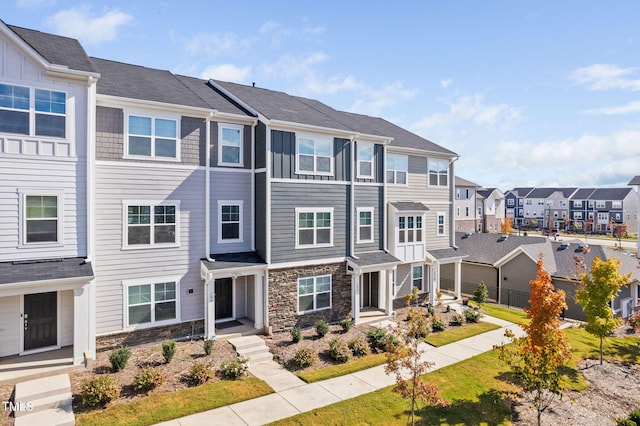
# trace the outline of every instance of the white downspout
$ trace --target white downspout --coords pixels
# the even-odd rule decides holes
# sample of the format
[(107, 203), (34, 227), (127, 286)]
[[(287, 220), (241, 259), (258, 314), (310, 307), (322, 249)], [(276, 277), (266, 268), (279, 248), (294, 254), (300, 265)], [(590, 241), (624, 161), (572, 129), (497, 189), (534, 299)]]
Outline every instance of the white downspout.
[(251, 171), (252, 169), (251, 178), (251, 205), (250, 209), (251, 221), (251, 251), (255, 251), (255, 209), (255, 180), (256, 176), (255, 169), (255, 129), (257, 125), (257, 120), (251, 125)]
[(205, 225), (205, 257), (207, 261), (212, 262), (216, 261), (210, 257), (211, 251), (211, 246), (210, 229), (211, 225), (210, 221), (211, 217), (210, 212), (210, 199), (211, 195), (210, 190), (210, 164), (211, 136), (210, 123), (217, 111), (214, 110), (209, 113), (205, 120), (206, 129), (205, 130), (206, 145), (205, 154)]
[(350, 221), (350, 232), (349, 251), (349, 255), (355, 259), (359, 259), (355, 254), (355, 244), (356, 234), (355, 223), (356, 219), (355, 208), (355, 169), (357, 166), (357, 158), (355, 142), (357, 135), (355, 134), (350, 137), (350, 143), (351, 151), (349, 160), (350, 162), (350, 200), (349, 207), (350, 211), (349, 215)]
[(265, 157), (266, 155), (265, 164), (265, 208), (265, 227), (266, 233), (265, 240), (265, 260), (268, 266), (271, 264), (271, 175), (272, 171), (271, 164), (271, 130), (270, 126), (266, 125), (266, 138)]
[(94, 237), (95, 227), (95, 165), (96, 143), (96, 90), (97, 80), (93, 77), (88, 77), (87, 98), (87, 108), (86, 163), (86, 242), (86, 262), (90, 262), (93, 260), (95, 239)]
[(450, 170), (449, 182), (450, 190), (450, 204), (449, 211), (450, 209), (449, 224), (450, 231), (449, 233), (450, 247), (457, 248), (455, 244), (455, 193), (455, 181), (454, 164), (460, 157), (456, 157), (451, 160), (449, 164)]

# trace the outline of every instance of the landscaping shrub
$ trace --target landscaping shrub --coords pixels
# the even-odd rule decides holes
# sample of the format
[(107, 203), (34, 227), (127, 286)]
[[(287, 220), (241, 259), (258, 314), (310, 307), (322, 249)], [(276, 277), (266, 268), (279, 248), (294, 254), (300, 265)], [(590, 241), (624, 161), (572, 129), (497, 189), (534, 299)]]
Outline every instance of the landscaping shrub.
[(433, 332), (437, 332), (445, 330), (446, 326), (444, 322), (439, 316), (435, 316), (432, 321), (431, 327)]
[(214, 340), (212, 339), (208, 339), (208, 338), (204, 340), (204, 350), (206, 355), (210, 355), (211, 354), (214, 343)]
[(484, 282), (480, 282), (473, 294), (473, 300), (480, 305), (484, 304), (487, 300), (489, 295), (488, 290)]
[(467, 322), (472, 323), (477, 323), (481, 317), (481, 313), (478, 311), (474, 309), (467, 309), (464, 311), (464, 315)]
[(133, 383), (133, 387), (136, 391), (147, 392), (161, 385), (164, 383), (165, 377), (163, 373), (153, 368), (147, 367), (149, 368), (143, 368), (134, 378)]
[(247, 374), (248, 366), (248, 360), (244, 358), (233, 358), (235, 359), (226, 360), (221, 364), (220, 371), (221, 374), (224, 378), (234, 380), (242, 377)]
[(352, 354), (350, 349), (347, 343), (341, 339), (335, 338), (330, 343), (330, 348), (329, 352), (331, 358), (341, 363), (345, 363), (350, 359)]
[(354, 324), (352, 319), (350, 318), (345, 318), (339, 322), (339, 324), (341, 327), (343, 332), (345, 333), (349, 331), (353, 326)]
[(633, 329), (636, 332), (640, 330), (640, 311), (638, 311), (631, 315), (628, 319), (628, 323)]
[(131, 355), (131, 350), (127, 347), (123, 346), (123, 347), (118, 348), (111, 352), (109, 356), (109, 360), (115, 373), (124, 369)]
[(317, 335), (321, 338), (323, 337), (328, 333), (329, 329), (329, 324), (324, 320), (319, 320), (315, 325)]
[(299, 348), (295, 353), (292, 362), (298, 367), (303, 368), (314, 365), (318, 360), (318, 356), (316, 352), (311, 348)]
[(433, 307), (430, 305), (427, 307), (427, 311), (428, 315), (429, 316), (433, 317), (435, 315), (435, 311)]
[(450, 313), (451, 311), (451, 306), (449, 305), (447, 305), (445, 309), (446, 314), (447, 313)]
[(291, 330), (292, 343), (297, 343), (303, 339), (303, 336), (300, 329), (298, 327), (294, 327)]
[(370, 353), (369, 345), (364, 337), (358, 337), (349, 341), (348, 346), (353, 356), (359, 357), (367, 355)]
[(82, 401), (83, 405), (90, 407), (101, 406), (106, 404), (119, 396), (121, 388), (115, 378), (108, 374), (105, 374), (83, 381), (81, 391)]
[(214, 377), (214, 372), (211, 366), (205, 363), (195, 362), (192, 366), (189, 373), (189, 379), (196, 384), (200, 385), (205, 383)]
[(451, 319), (449, 323), (450, 326), (461, 326), (464, 320), (462, 316), (459, 314), (454, 314)]
[(174, 356), (175, 356), (176, 350), (176, 342), (173, 340), (165, 340), (162, 344), (162, 351), (165, 362), (166, 363), (170, 363)]
[(375, 327), (367, 333), (367, 339), (372, 351), (376, 353), (385, 352), (387, 349), (387, 345), (391, 345), (394, 346), (398, 344), (398, 340), (396, 336), (390, 334), (382, 328)]
[(617, 419), (616, 420), (616, 426), (637, 426), (638, 424), (632, 420), (623, 418), (619, 418)]
[(638, 425), (640, 426), (640, 410), (636, 410), (631, 413), (628, 418), (633, 421)]

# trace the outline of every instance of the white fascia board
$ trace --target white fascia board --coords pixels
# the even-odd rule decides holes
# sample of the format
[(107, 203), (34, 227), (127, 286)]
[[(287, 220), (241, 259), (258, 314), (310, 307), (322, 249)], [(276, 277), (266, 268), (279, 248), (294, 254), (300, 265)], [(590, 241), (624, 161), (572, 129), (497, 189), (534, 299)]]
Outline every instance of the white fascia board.
[(300, 131), (320, 134), (324, 134), (336, 137), (343, 137), (346, 139), (353, 139), (357, 141), (369, 142), (386, 145), (394, 139), (389, 137), (365, 134), (343, 129), (338, 129), (300, 123), (277, 120), (270, 120), (270, 125), (273, 130)]
[(0, 297), (5, 297), (33, 293), (38, 293), (52, 291), (61, 291), (79, 288), (91, 282), (94, 278), (94, 276), (89, 277), (83, 277), (56, 279), (52, 280), (30, 281), (15, 283), (2, 284), (0, 287)]
[(389, 150), (388, 154), (392, 154), (396, 153), (403, 154), (410, 154), (426, 156), (452, 160), (453, 159), (458, 159), (460, 155), (454, 154), (449, 154), (440, 152), (410, 148), (394, 146), (389, 146)]

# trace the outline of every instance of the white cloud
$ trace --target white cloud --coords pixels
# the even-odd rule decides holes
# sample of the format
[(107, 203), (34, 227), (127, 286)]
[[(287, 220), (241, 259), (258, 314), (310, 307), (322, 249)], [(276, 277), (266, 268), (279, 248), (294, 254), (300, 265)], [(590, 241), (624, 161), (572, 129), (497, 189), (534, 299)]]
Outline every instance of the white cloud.
[(40, 8), (49, 6), (53, 6), (56, 2), (56, 0), (17, 0), (17, 7), (23, 9)]
[(443, 80), (440, 80), (440, 84), (441, 88), (446, 89), (452, 84), (453, 80), (451, 79), (447, 79)]
[(314, 67), (321, 63), (325, 62), (330, 57), (322, 52), (314, 52), (306, 55), (283, 55), (278, 58), (276, 62), (261, 65), (260, 72), (265, 76), (271, 78), (283, 78), (288, 80), (292, 80), (298, 78), (305, 79), (316, 74)]
[(610, 64), (595, 64), (582, 68), (580, 68), (571, 73), (570, 78), (580, 85), (584, 85), (593, 90), (603, 91), (614, 89), (623, 89), (635, 91), (640, 90), (640, 78), (633, 78), (634, 75), (638, 74), (639, 68), (622, 68), (616, 65)]
[(418, 94), (418, 90), (404, 87), (404, 82), (397, 81), (378, 89), (363, 84), (360, 86), (359, 97), (348, 109), (350, 111), (368, 115), (381, 116), (384, 110), (400, 102), (407, 101), (413, 98)]
[(616, 106), (605, 107), (587, 110), (584, 112), (587, 114), (591, 114), (596, 115), (600, 114), (605, 115), (615, 115), (635, 113), (640, 112), (640, 101), (634, 101), (628, 103), (624, 105)]
[(280, 24), (274, 21), (271, 20), (266, 22), (260, 27), (259, 32), (262, 34), (268, 33), (273, 31), (280, 27)]
[(225, 81), (230, 81), (240, 83), (247, 83), (251, 72), (251, 67), (238, 67), (232, 64), (222, 64), (220, 65), (213, 65), (208, 67), (200, 74), (200, 78), (207, 79), (213, 79)]
[(251, 44), (250, 39), (243, 39), (234, 33), (201, 33), (191, 37), (185, 42), (185, 46), (188, 52), (194, 55), (202, 55), (217, 56), (225, 53), (232, 52), (245, 51)]
[(117, 36), (118, 30), (133, 19), (132, 15), (117, 10), (111, 10), (105, 9), (101, 15), (92, 15), (88, 6), (82, 6), (82, 7), (65, 10), (58, 12), (47, 19), (48, 25), (54, 28), (55, 33), (79, 39), (82, 43), (93, 44), (114, 40)]

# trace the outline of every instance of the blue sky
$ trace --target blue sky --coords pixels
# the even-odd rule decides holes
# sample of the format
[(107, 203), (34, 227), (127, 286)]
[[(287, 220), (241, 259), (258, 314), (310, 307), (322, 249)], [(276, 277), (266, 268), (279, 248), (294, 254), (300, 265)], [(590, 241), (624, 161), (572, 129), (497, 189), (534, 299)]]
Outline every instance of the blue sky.
[(4, 0), (0, 17), (5, 23), (78, 38), (91, 56), (169, 70), (179, 74), (245, 83), (321, 100), (334, 108), (383, 117), (460, 154), (455, 173), (480, 185), (505, 190), (520, 186), (625, 186), (640, 168), (640, 1), (597, 2), (593, 1), (452, 1), (242, 1), (105, 1), (92, 3), (69, 0)]

